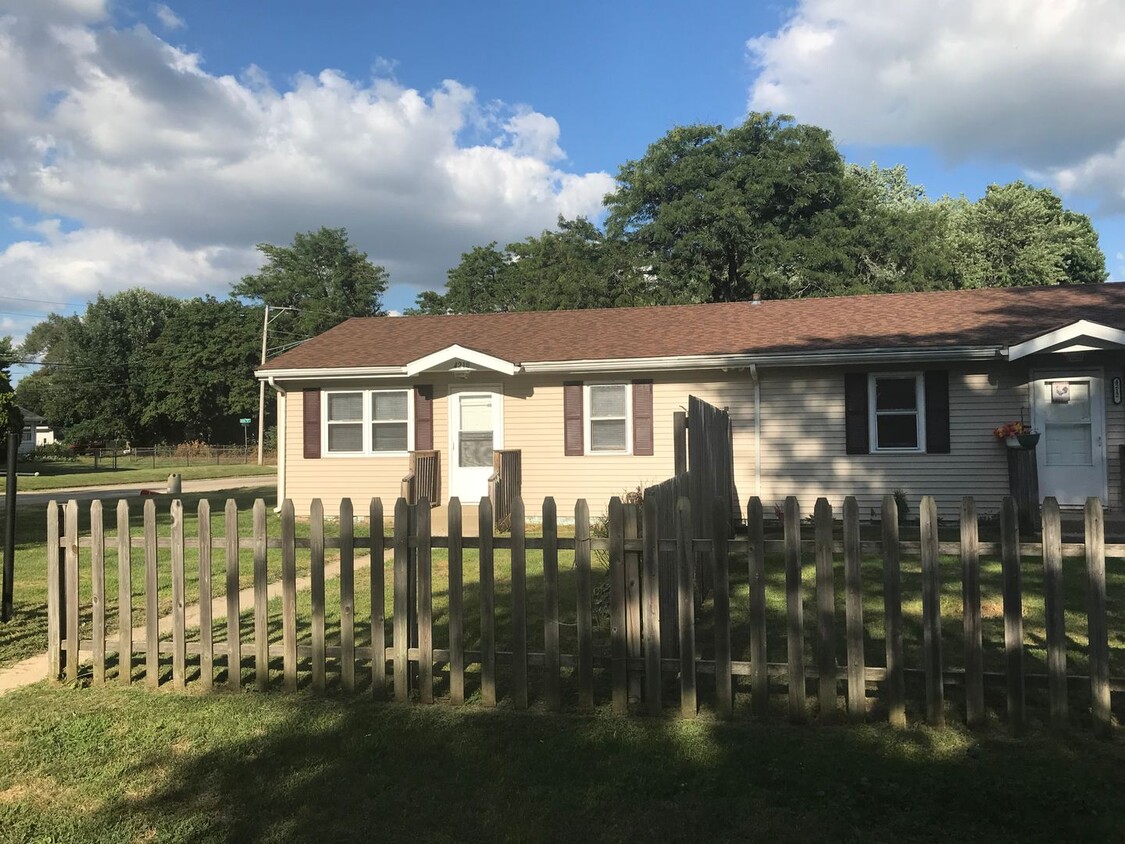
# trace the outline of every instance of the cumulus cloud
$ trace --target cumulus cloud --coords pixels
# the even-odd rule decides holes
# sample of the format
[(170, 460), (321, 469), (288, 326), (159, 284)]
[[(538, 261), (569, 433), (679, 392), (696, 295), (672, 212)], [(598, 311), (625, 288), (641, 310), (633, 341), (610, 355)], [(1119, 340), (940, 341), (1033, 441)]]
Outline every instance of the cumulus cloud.
[(169, 7), (165, 4), (160, 3), (154, 5), (154, 13), (164, 28), (168, 30), (176, 30), (186, 27), (186, 22)]
[(0, 256), (0, 269), (63, 298), (139, 284), (170, 292), (220, 292), (256, 263), (252, 246), (258, 242), (287, 243), (295, 233), (324, 225), (348, 227), (354, 243), (391, 271), (392, 283), (439, 288), (446, 272), (472, 244), (518, 239), (553, 225), (558, 215), (596, 214), (613, 181), (608, 174), (567, 172), (557, 121), (528, 107), (479, 102), (473, 88), (450, 79), (423, 93), (384, 76), (361, 81), (327, 69), (278, 82), (251, 65), (239, 77), (208, 73), (202, 56), (172, 45), (142, 25), (123, 30), (106, 19), (105, 3), (86, 0), (15, 1), (0, 21), (0, 168), (0, 197), (77, 224), (77, 231), (54, 231), (10, 245)]
[(750, 91), (749, 108), (791, 113), (801, 120), (830, 128), (841, 141), (871, 144), (927, 145), (954, 161), (983, 157), (1016, 164), (1050, 179), (1062, 189), (1097, 196), (1109, 210), (1125, 210), (1125, 110), (1125, 54), (1117, 34), (1125, 30), (1125, 4), (1112, 0), (945, 0), (801, 0), (787, 23), (776, 32), (748, 41), (750, 58), (761, 71)]

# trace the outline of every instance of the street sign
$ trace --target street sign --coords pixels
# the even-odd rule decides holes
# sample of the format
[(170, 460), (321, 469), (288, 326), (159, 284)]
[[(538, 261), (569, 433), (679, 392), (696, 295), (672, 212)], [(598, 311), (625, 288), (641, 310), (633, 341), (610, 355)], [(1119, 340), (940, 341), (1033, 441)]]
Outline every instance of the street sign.
[(244, 426), (247, 426), (251, 424), (252, 420), (251, 418), (240, 418), (239, 423)]

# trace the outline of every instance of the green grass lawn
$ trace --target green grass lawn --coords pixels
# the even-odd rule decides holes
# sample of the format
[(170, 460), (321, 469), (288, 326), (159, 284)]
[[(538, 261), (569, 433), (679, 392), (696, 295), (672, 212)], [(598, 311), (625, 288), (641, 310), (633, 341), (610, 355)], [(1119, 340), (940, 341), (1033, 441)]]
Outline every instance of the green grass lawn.
[(44, 683), (0, 697), (0, 840), (18, 842), (527, 841), (648, 841), (1039, 842), (1120, 840), (1125, 824), (1125, 752), (1120, 741), (1097, 742), (1079, 733), (1050, 738), (1038, 732), (1016, 742), (994, 728), (972, 733), (961, 728), (791, 727), (781, 723), (685, 721), (513, 713), (372, 703), (365, 695), (158, 694), (135, 688), (65, 688)]
[[(14, 620), (0, 627), (0, 669), (46, 649), (47, 607), (46, 505), (21, 505), (17, 510)], [(274, 487), (257, 487), (224, 492), (184, 495), (185, 531), (189, 538), (197, 535), (197, 506), (201, 498), (208, 498), (212, 507), (211, 530), (216, 538), (224, 535), (224, 508), (227, 497), (233, 498), (239, 506), (239, 531), (244, 538), (252, 535), (252, 507), (255, 499), (263, 498), (267, 505), (267, 531), (278, 536), (280, 521), (272, 509), (276, 495)], [(118, 563), (116, 551), (116, 501), (106, 501), (103, 507), (103, 522), (106, 533), (106, 551), (107, 629), (116, 631), (118, 580)], [(130, 563), (134, 627), (144, 622), (144, 560), (142, 548), (132, 548)], [(186, 542), (185, 560), (187, 601), (198, 601), (199, 552), (190, 538)], [(86, 606), (82, 618), (82, 636), (90, 635), (89, 599), (91, 578), (89, 548), (81, 550), (80, 589)], [(169, 549), (160, 549), (160, 613), (165, 616), (171, 609)], [(159, 496), (152, 499), (156, 503), (158, 534), (166, 537), (170, 534), (169, 496)], [(130, 498), (130, 521), (133, 537), (143, 536), (143, 498)], [(216, 590), (225, 582), (225, 554), (217, 548), (212, 556), (212, 577)], [(239, 555), (240, 582), (243, 588), (252, 584), (252, 552), (245, 548)], [(89, 502), (80, 503), (80, 530), (85, 537), (89, 535)], [(275, 580), (280, 574), (280, 558), (272, 553), (270, 560), (270, 577)], [(297, 559), (303, 571), (308, 569), (307, 552)]]
[(276, 474), (278, 467), (271, 465), (259, 466), (255, 463), (214, 465), (203, 462), (186, 465), (180, 460), (157, 459), (155, 469), (150, 459), (127, 463), (119, 461), (117, 469), (109, 468), (104, 460), (96, 468), (91, 458), (82, 458), (78, 463), (38, 463), (19, 466), (19, 473), (40, 472), (38, 477), (21, 475), (17, 481), (19, 491), (44, 491), (71, 487), (120, 485), (152, 482), (162, 487), (169, 474), (180, 473), (184, 480), (193, 480)]

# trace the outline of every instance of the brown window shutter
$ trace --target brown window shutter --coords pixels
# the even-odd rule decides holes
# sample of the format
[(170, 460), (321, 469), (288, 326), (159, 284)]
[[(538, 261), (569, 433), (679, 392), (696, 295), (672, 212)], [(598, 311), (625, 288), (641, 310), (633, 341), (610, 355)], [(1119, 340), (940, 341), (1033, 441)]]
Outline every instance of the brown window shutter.
[(868, 408), (868, 376), (864, 373), (847, 373), (845, 377), (845, 404), (846, 454), (867, 454), (870, 450), (870, 438)]
[(433, 385), (416, 385), (414, 389), (414, 450), (433, 450)]
[(934, 454), (951, 454), (949, 391), (949, 375), (947, 370), (932, 370), (924, 373), (925, 416), (926, 424), (926, 452)]
[(650, 379), (646, 381), (633, 381), (632, 388), (633, 437), (633, 454), (641, 456), (652, 456), (654, 452), (653, 429), (653, 383)]
[(303, 393), (303, 456), (307, 459), (319, 459), (321, 455), (321, 391), (317, 389), (305, 389)]
[(582, 382), (564, 382), (564, 455), (569, 456), (580, 456), (584, 454), (583, 394), (583, 387)]

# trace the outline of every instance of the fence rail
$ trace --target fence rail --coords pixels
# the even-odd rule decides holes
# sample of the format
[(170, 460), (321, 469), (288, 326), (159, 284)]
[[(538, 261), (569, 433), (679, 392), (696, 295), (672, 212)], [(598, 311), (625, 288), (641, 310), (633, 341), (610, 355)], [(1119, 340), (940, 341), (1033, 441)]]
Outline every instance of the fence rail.
[[(803, 533), (800, 504), (792, 497), (785, 501), (782, 538), (768, 538), (760, 500), (747, 503), (747, 537), (728, 539), (725, 530), (700, 539), (693, 534), (692, 503), (680, 496), (670, 520), (652, 496), (639, 506), (610, 501), (607, 537), (591, 537), (588, 505), (577, 502), (573, 537), (560, 537), (553, 498), (542, 503), (542, 537), (527, 537), (523, 498), (513, 498), (511, 535), (496, 536), (490, 500), (480, 501), (478, 536), (467, 535), (458, 499), (449, 500), (447, 533), (434, 535), (428, 500), (395, 502), (392, 535), (355, 536), (352, 502), (343, 500), (338, 536), (325, 536), (324, 508), (314, 500), (306, 537), (298, 537), (292, 502), (283, 502), (279, 539), (267, 536), (265, 502), (255, 502), (251, 537), (239, 536), (237, 507), (227, 501), (223, 537), (212, 537), (209, 502), (199, 503), (197, 536), (186, 536), (183, 506), (172, 501), (170, 537), (158, 537), (155, 503), (145, 502), (142, 536), (131, 535), (128, 501), (117, 507), (118, 633), (107, 633), (106, 549), (101, 502), (90, 504), (87, 536), (79, 536), (79, 504), (48, 505), (49, 674), (78, 680), (81, 660), (89, 659), (92, 683), (131, 682), (138, 667), (150, 687), (166, 682), (168, 654), (174, 688), (193, 682), (208, 690), (219, 680), (236, 690), (250, 677), (259, 689), (295, 689), (306, 672), (313, 689), (324, 690), (330, 676), (349, 692), (364, 683), (376, 693), (427, 703), (444, 694), (457, 705), (474, 689), (485, 707), (505, 697), (519, 710), (537, 697), (552, 711), (572, 700), (581, 711), (607, 701), (615, 712), (679, 713), (691, 718), (705, 705), (724, 718), (744, 709), (758, 716), (785, 712), (791, 720), (880, 717), (902, 726), (911, 712), (936, 725), (952, 714), (975, 725), (985, 718), (985, 686), (1003, 686), (1007, 721), (1017, 733), (1029, 722), (1028, 688), (1045, 688), (1052, 725), (1087, 724), (1101, 737), (1112, 731), (1111, 691), (1125, 691), (1125, 678), (1110, 678), (1105, 558), (1125, 556), (1125, 545), (1105, 545), (1102, 505), (1094, 498), (1085, 505), (1083, 543), (1063, 543), (1058, 505), (1050, 498), (1043, 504), (1044, 541), (1020, 542), (1014, 500), (1003, 502), (999, 542), (980, 542), (973, 499), (964, 500), (959, 542), (940, 542), (935, 501), (922, 499), (918, 542), (900, 540), (896, 504), (889, 495), (883, 502), (881, 540), (862, 540), (856, 499), (846, 498), (839, 519), (824, 498), (813, 509), (812, 539)], [(981, 625), (981, 559), (1000, 555), (1004, 651), (1003, 670), (986, 670)], [(943, 662), (941, 555), (958, 556), (962, 571), (963, 668)], [(1031, 672), (1023, 629), (1025, 592), (1021, 576), (1036, 564), (1043, 567), (1046, 672)], [(1084, 559), (1086, 630), (1065, 630), (1063, 560)], [(879, 557), (883, 597), (881, 618), (864, 620), (863, 557)], [(593, 550), (608, 554), (608, 628), (596, 634)], [(356, 551), (370, 551), (370, 615), (357, 618), (355, 593)], [(448, 607), (438, 623), (434, 615), (434, 549), (445, 549), (448, 565)], [(253, 616), (240, 615), (239, 549), (253, 550)], [(143, 629), (134, 630), (133, 547), (143, 548)], [(784, 583), (784, 624), (770, 632), (766, 595), (771, 577)], [(920, 647), (904, 648), (904, 603), (921, 600)], [(309, 550), (308, 610), (298, 616), (297, 549)], [(280, 616), (267, 600), (271, 550), (280, 550)], [(714, 598), (701, 605), (694, 559), (702, 552), (711, 571)], [(1087, 642), (1083, 673), (1067, 667), (1067, 632)], [(804, 625), (806, 563), (814, 565), (815, 625)], [(559, 551), (574, 551), (573, 592), (560, 590)], [(529, 549), (542, 552), (542, 588), (530, 590), (527, 576)], [(867, 645), (872, 623), (884, 628), (886, 659), (880, 666)], [(529, 647), (529, 598), (542, 596), (531, 615), (542, 621), (541, 649)], [(339, 551), (338, 587), (326, 591), (326, 548)], [(564, 654), (560, 634), (562, 612), (575, 619), (574, 650)], [(214, 641), (211, 612), (215, 605), (226, 610), (226, 641)], [(505, 589), (497, 589), (497, 550), (507, 550), (511, 572)], [(159, 606), (171, 594), (171, 637), (162, 638)], [(768, 637), (785, 639), (786, 661), (768, 661)], [(476, 549), (480, 576), (465, 578), (464, 551)], [(225, 550), (225, 577), (212, 578), (212, 550)], [(383, 525), (383, 504), (375, 498), (365, 514), (372, 525)], [(920, 568), (919, 585), (904, 590), (904, 563)], [(198, 581), (202, 600), (187, 607), (185, 580)], [(672, 588), (676, 626), (670, 628), (661, 597)], [(465, 633), (469, 609), (479, 612), (479, 637)], [(749, 595), (732, 600), (732, 583), (746, 575)], [(338, 633), (325, 635), (328, 610), (341, 620)], [(187, 550), (198, 553), (198, 573), (186, 571)], [(383, 610), (386, 585), (393, 596), (390, 626)], [(435, 645), (435, 633), (448, 634), (444, 646)], [(843, 596), (843, 624), (834, 607)], [(281, 641), (269, 636), (280, 621)], [(89, 588), (79, 590), (87, 566)]]

